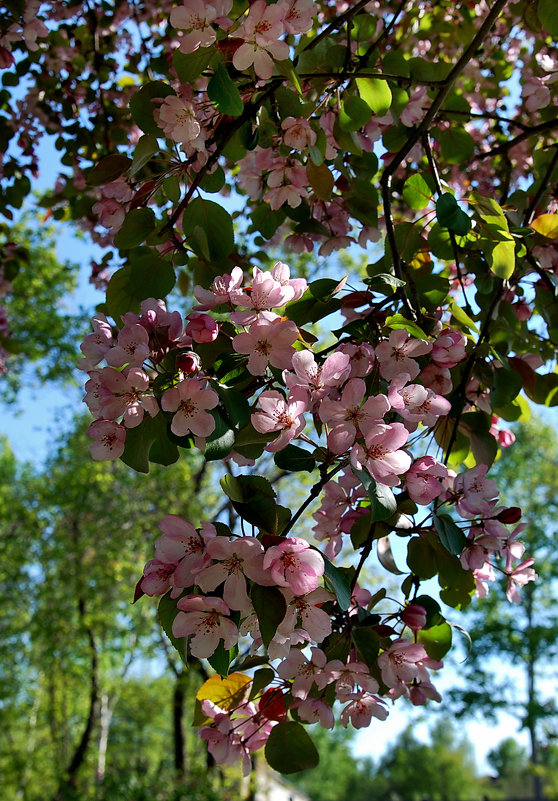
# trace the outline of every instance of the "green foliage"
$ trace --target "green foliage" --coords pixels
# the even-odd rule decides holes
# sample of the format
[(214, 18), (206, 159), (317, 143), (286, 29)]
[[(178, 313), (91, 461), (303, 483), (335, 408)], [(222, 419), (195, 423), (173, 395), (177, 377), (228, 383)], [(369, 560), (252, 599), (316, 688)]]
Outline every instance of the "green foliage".
[(55, 238), (57, 231), (52, 227), (26, 216), (21, 223), (13, 226), (3, 225), (0, 229), (0, 255), (5, 277), (9, 278), (13, 288), (2, 302), (7, 314), (10, 336), (1, 343), (8, 352), (6, 359), (7, 373), (0, 379), (0, 398), (5, 402), (14, 402), (24, 382), (36, 380), (66, 382), (73, 376), (78, 339), (86, 334), (87, 328), (82, 315), (72, 312), (67, 297), (77, 286), (78, 265), (58, 260), (55, 250)]

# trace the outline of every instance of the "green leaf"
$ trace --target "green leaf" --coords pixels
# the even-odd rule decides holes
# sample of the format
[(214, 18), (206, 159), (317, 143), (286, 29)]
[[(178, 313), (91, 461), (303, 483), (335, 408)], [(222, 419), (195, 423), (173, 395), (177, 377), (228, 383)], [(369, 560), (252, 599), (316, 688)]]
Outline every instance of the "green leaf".
[(449, 515), (443, 514), (433, 516), (433, 522), (442, 544), (451, 554), (459, 556), (466, 544), (467, 539), (464, 533), (456, 524)]
[(436, 202), (436, 211), (437, 219), (440, 225), (460, 235), (466, 235), (472, 227), (472, 221), (465, 212), (461, 210), (457, 202), (451, 193), (443, 193)]
[(402, 314), (396, 314), (386, 318), (385, 323), (386, 327), (393, 329), (405, 329), (410, 335), (424, 340), (428, 340), (428, 337), (422, 329), (415, 323), (406, 319)]
[(182, 219), (183, 231), (196, 255), (206, 258), (199, 243), (193, 241), (196, 227), (205, 233), (210, 260), (217, 261), (226, 258), (230, 254), (234, 244), (233, 222), (229, 213), (221, 206), (213, 201), (202, 198), (196, 198), (188, 204)]
[(230, 454), (234, 446), (235, 440), (235, 432), (217, 410), (212, 410), (211, 413), (216, 422), (215, 430), (206, 439), (206, 447), (204, 453), (205, 461), (213, 461), (223, 459)]
[(181, 53), (178, 49), (174, 51), (172, 61), (175, 70), (181, 83), (190, 83), (200, 76), (205, 69), (209, 69), (220, 56), (216, 46), (204, 48), (200, 48), (192, 53), (185, 54)]
[(437, 136), (440, 143), (442, 156), (448, 164), (458, 164), (469, 160), (473, 155), (475, 148), (475, 142), (472, 136), (462, 128), (458, 127), (454, 124), (447, 130), (440, 131)]
[(132, 160), (126, 156), (119, 154), (113, 154), (101, 159), (86, 175), (88, 185), (93, 186), (101, 186), (109, 183), (117, 179), (127, 171), (132, 163)]
[(445, 621), (438, 625), (418, 631), (418, 642), (423, 645), (429, 657), (436, 660), (442, 660), (451, 648), (452, 640), (452, 627)]
[(150, 256), (143, 256), (114, 273), (109, 282), (107, 289), (107, 313), (115, 319), (119, 319), (121, 315), (129, 311), (139, 311), (140, 301), (150, 297), (163, 298), (172, 290), (175, 282), (175, 273), (169, 262), (163, 260), (157, 261), (149, 250)]
[(270, 767), (282, 774), (289, 774), (317, 767), (319, 761), (319, 754), (314, 744), (303, 726), (299, 723), (288, 721), (282, 721), (273, 727), (265, 747), (265, 757)]
[(274, 455), (275, 464), (281, 469), (286, 471), (295, 472), (306, 471), (310, 473), (315, 469), (316, 464), (315, 460), (309, 451), (294, 445), (290, 444)]
[(370, 523), (374, 522), (386, 520), (394, 514), (397, 509), (397, 503), (394, 495), (392, 491), (388, 486), (377, 483), (367, 471), (359, 470), (353, 467), (352, 469), (363, 485), (371, 502), (371, 512)]
[(421, 210), (427, 207), (433, 198), (433, 191), (425, 179), (421, 174), (414, 174), (406, 181), (403, 190), (403, 199), (413, 210)]
[(209, 97), (219, 112), (228, 116), (237, 117), (241, 115), (244, 109), (244, 105), (239, 91), (235, 83), (232, 81), (224, 64), (220, 63), (217, 67), (214, 74), (209, 81), (207, 88), (207, 92)]
[(252, 683), (248, 700), (251, 701), (259, 695), (259, 693), (273, 681), (275, 677), (275, 673), (273, 669), (264, 667), (255, 671)]
[(387, 81), (381, 79), (364, 77), (362, 78), (356, 78), (357, 87), (361, 98), (366, 103), (376, 116), (381, 116), (385, 115), (391, 106), (392, 94)]
[(226, 410), (228, 416), (233, 425), (239, 428), (244, 427), (250, 419), (250, 406), (245, 396), (237, 388), (227, 386), (216, 381), (211, 381), (211, 386), (218, 394)]
[(513, 240), (508, 241), (499, 242), (493, 246), (491, 250), (484, 252), (491, 270), (497, 277), (505, 280), (509, 279), (512, 275), (515, 269), (515, 244)]
[(334, 187), (335, 181), (333, 174), (325, 164), (316, 165), (310, 160), (306, 166), (308, 180), (316, 196), (322, 200), (329, 201)]
[(346, 95), (340, 109), (339, 116), (339, 124), (342, 130), (348, 132), (358, 131), (372, 118), (372, 109), (364, 100), (355, 95)]
[(163, 415), (160, 412), (155, 418), (145, 415), (141, 424), (131, 429), (127, 429), (125, 447), (121, 459), (127, 465), (138, 472), (149, 473), (149, 456), (151, 447), (159, 436), (161, 436), (161, 427), (163, 423), (166, 426)]
[(154, 122), (154, 110), (159, 107), (154, 101), (157, 99), (163, 99), (170, 95), (176, 95), (173, 89), (167, 84), (161, 81), (155, 81), (146, 84), (139, 89), (132, 97), (130, 101), (130, 109), (133, 119), (143, 132), (159, 136), (164, 137), (164, 133), (160, 127)]
[(558, 214), (542, 214), (533, 220), (531, 224), (532, 229), (542, 236), (549, 240), (554, 240), (558, 239)]
[(225, 677), (228, 675), (229, 669), (231, 663), (238, 653), (238, 646), (236, 645), (229, 650), (225, 649), (223, 642), (223, 640), (219, 640), (219, 643), (215, 651), (208, 659), (209, 663), (220, 676)]
[(177, 599), (171, 598), (170, 591), (162, 597), (159, 603), (157, 614), (159, 622), (165, 633), (173, 646), (177, 651), (184, 664), (188, 666), (187, 653), (187, 637), (176, 638), (172, 632), (172, 624), (179, 611), (177, 608)]
[(132, 164), (130, 170), (130, 175), (133, 176), (143, 168), (149, 161), (154, 154), (158, 152), (159, 146), (156, 136), (149, 134), (144, 134), (139, 140), (135, 148)]
[(347, 611), (351, 603), (351, 591), (350, 586), (344, 573), (331, 562), (325, 555), (320, 552), (324, 560), (325, 566), (324, 576), (328, 581), (333, 589), (340, 607), (343, 611)]
[(414, 575), (422, 579), (429, 579), (436, 575), (437, 570), (436, 561), (436, 553), (432, 546), (426, 537), (412, 537), (408, 543), (407, 564)]
[(521, 375), (513, 370), (510, 370), (503, 367), (500, 367), (494, 371), (493, 386), (490, 395), (491, 402), (493, 407), (497, 408), (505, 406), (513, 401), (522, 389), (522, 379)]
[(227, 474), (221, 480), (221, 485), (237, 512), (243, 519), (270, 534), (276, 534), (278, 529), (278, 509), (275, 499), (275, 493), (269, 481), (259, 476), (241, 476), (234, 478)]
[(129, 249), (141, 245), (156, 226), (155, 216), (153, 210), (149, 208), (136, 208), (128, 212), (120, 229), (114, 237), (114, 243), (117, 248), (122, 249)]
[(376, 657), (378, 656), (380, 644), (378, 634), (367, 626), (357, 626), (352, 629), (351, 635), (362, 660), (372, 671), (376, 665)]
[(278, 627), (283, 620), (285, 616), (287, 608), (285, 599), (283, 595), (277, 587), (267, 586), (262, 586), (257, 584), (253, 584), (251, 592), (251, 598), (258, 620), (260, 631), (264, 645), (267, 648), (275, 635)]
[(558, 15), (555, 0), (538, 0), (537, 7), (537, 14), (541, 24), (552, 37), (557, 38), (558, 36)]

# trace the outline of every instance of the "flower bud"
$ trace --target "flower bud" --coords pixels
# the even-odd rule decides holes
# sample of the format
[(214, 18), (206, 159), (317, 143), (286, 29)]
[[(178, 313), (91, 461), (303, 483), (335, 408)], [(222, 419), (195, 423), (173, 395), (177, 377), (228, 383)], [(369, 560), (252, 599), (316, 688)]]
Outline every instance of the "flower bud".
[(400, 616), (403, 623), (415, 632), (421, 629), (425, 626), (426, 622), (427, 613), (424, 607), (418, 604), (408, 604), (403, 610)]
[(517, 523), (520, 519), (522, 515), (521, 508), (517, 507), (510, 507), (504, 509), (494, 518), (505, 524), (513, 524)]
[(179, 355), (176, 360), (176, 365), (178, 370), (187, 375), (191, 375), (201, 369), (201, 361), (198, 355), (192, 351), (187, 351)]

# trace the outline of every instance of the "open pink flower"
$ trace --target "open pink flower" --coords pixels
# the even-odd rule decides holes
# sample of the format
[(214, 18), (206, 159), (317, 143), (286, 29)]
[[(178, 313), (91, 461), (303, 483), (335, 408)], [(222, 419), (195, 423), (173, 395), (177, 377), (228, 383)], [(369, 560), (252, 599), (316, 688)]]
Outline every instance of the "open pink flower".
[(286, 402), (279, 392), (271, 390), (262, 393), (258, 400), (260, 409), (251, 416), (252, 426), (260, 433), (269, 433), (275, 431), (282, 432), (265, 449), (270, 452), (276, 452), (284, 448), (290, 441), (301, 433), (305, 426), (304, 413), (307, 409), (307, 402), (293, 391)]
[(283, 22), (285, 14), (285, 8), (279, 4), (269, 5), (263, 0), (256, 0), (250, 7), (248, 15), (234, 34), (245, 41), (233, 54), (233, 64), (236, 69), (242, 71), (247, 70), (252, 64), (257, 75), (264, 80), (270, 79), (273, 71), (273, 60), (286, 60), (289, 55), (289, 49), (287, 43), (278, 38), (286, 32)]
[(221, 598), (210, 596), (188, 595), (178, 600), (177, 605), (179, 612), (173, 621), (172, 632), (175, 637), (187, 637), (193, 634), (190, 644), (191, 653), (198, 658), (210, 657), (215, 651), (222, 638), (225, 649), (230, 649), (238, 640), (238, 628), (229, 617), (230, 610), (228, 606)]
[(213, 591), (224, 582), (223, 599), (231, 609), (244, 610), (251, 608), (251, 603), (246, 590), (246, 576), (260, 584), (272, 584), (269, 575), (262, 567), (264, 551), (262, 544), (255, 537), (244, 537), (229, 539), (225, 537), (219, 536), (208, 543), (207, 553), (215, 563), (205, 567), (196, 575), (196, 582), (203, 592)]
[(90, 445), (90, 452), (93, 459), (97, 461), (118, 459), (123, 453), (125, 445), (126, 433), (124, 426), (110, 420), (95, 420), (89, 427), (87, 432), (88, 436), (96, 440), (95, 442)]
[(525, 586), (528, 582), (533, 581), (538, 577), (532, 566), (535, 562), (535, 558), (528, 558), (515, 567), (513, 571), (508, 574), (508, 583), (506, 592), (506, 596), (509, 602), (514, 603), (521, 603), (520, 593), (518, 588)]
[(381, 376), (387, 380), (391, 380), (402, 373), (408, 373), (410, 381), (415, 379), (419, 372), (419, 366), (415, 358), (430, 352), (433, 347), (430, 342), (409, 337), (405, 329), (391, 331), (388, 341), (381, 342), (375, 349), (376, 358), (379, 362)]
[(383, 417), (390, 409), (390, 405), (386, 396), (382, 394), (369, 398), (363, 403), (366, 390), (366, 383), (361, 378), (352, 378), (346, 385), (339, 401), (324, 399), (319, 407), (319, 418), (331, 428), (328, 437), (328, 447), (334, 454), (341, 454), (348, 450), (353, 444), (359, 432), (364, 436), (384, 428)]
[(378, 658), (378, 665), (381, 671), (382, 680), (388, 687), (393, 688), (401, 683), (408, 684), (418, 678), (428, 679), (428, 674), (426, 668), (438, 669), (442, 666), (442, 662), (429, 658), (423, 645), (404, 639), (396, 639), (387, 650), (382, 652)]
[(175, 412), (171, 425), (171, 431), (178, 436), (183, 436), (191, 432), (196, 436), (205, 437), (210, 435), (215, 429), (215, 418), (206, 410), (211, 409), (218, 405), (219, 399), (218, 394), (211, 389), (206, 389), (201, 381), (190, 378), (182, 381), (174, 387), (166, 391), (161, 398), (161, 406), (164, 411)]
[(197, 574), (209, 560), (207, 552), (207, 546), (216, 536), (215, 526), (205, 522), (198, 532), (190, 522), (177, 515), (167, 514), (158, 526), (163, 533), (155, 542), (155, 553), (157, 559), (175, 566), (172, 585), (183, 588), (193, 586)]
[(354, 447), (351, 453), (351, 462), (355, 468), (361, 470), (365, 467), (377, 482), (389, 486), (398, 486), (400, 482), (399, 476), (407, 471), (411, 465), (412, 460), (410, 455), (405, 451), (399, 448), (408, 441), (408, 432), (402, 424), (394, 423), (388, 426), (384, 426), (380, 433), (373, 433), (365, 438), (365, 447), (358, 444)]
[(268, 364), (281, 369), (291, 368), (292, 358), (295, 352), (292, 346), (299, 335), (298, 329), (294, 322), (278, 318), (273, 320), (261, 319), (251, 325), (248, 332), (243, 332), (235, 336), (232, 342), (233, 349), (238, 353), (249, 355), (247, 367), (250, 373), (254, 375), (264, 375)]
[(311, 656), (309, 659), (302, 651), (293, 649), (287, 658), (278, 665), (277, 670), (278, 676), (283, 679), (289, 679), (294, 678), (291, 691), (292, 695), (296, 698), (305, 699), (308, 695), (314, 683), (324, 679), (324, 670), (327, 660), (325, 653), (319, 648), (313, 647), (311, 650)]
[(447, 468), (433, 457), (427, 455), (416, 460), (407, 473), (405, 479), (405, 484), (410, 497), (414, 502), (420, 505), (428, 505), (436, 498), (440, 496), (443, 491), (441, 480), (447, 477), (448, 473)]
[(272, 577), (279, 587), (290, 587), (295, 595), (304, 595), (317, 589), (319, 577), (323, 575), (325, 566), (323, 558), (319, 552), (311, 548), (308, 542), (301, 538), (292, 537), (287, 539), (279, 545), (270, 547), (265, 553), (263, 565), (264, 569), (269, 570)]
[(369, 726), (372, 717), (382, 720), (386, 719), (389, 713), (387, 708), (385, 702), (375, 696), (368, 693), (357, 693), (353, 695), (353, 699), (343, 710), (340, 717), (341, 724), (346, 728), (350, 721), (354, 728), (364, 728)]

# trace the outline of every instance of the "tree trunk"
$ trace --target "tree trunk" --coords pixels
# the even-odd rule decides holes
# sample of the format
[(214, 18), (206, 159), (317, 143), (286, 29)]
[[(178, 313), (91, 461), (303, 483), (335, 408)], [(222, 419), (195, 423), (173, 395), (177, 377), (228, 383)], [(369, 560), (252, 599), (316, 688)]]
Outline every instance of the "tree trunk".
[(525, 588), (525, 607), (527, 618), (528, 653), (527, 660), (527, 704), (526, 727), (529, 733), (530, 743), (530, 761), (535, 770), (533, 776), (533, 801), (543, 801), (543, 785), (542, 778), (535, 769), (540, 762), (540, 747), (537, 734), (537, 721), (536, 706), (537, 702), (536, 687), (536, 669), (537, 655), (533, 635), (533, 598), (534, 588), (530, 586)]
[(186, 754), (185, 743), (184, 720), (185, 687), (184, 685), (185, 675), (183, 670), (176, 673), (176, 678), (173, 693), (173, 734), (175, 775), (177, 780), (183, 779), (186, 773)]
[(69, 790), (75, 790), (78, 772), (85, 759), (91, 739), (97, 711), (98, 693), (98, 660), (96, 644), (92, 629), (84, 623), (85, 617), (85, 602), (80, 598), (78, 603), (79, 615), (88, 638), (91, 657), (91, 665), (89, 699), (89, 710), (84, 730), (55, 796), (52, 801), (64, 801), (64, 797)]
[(100, 728), (98, 746), (98, 750), (96, 774), (96, 780), (97, 784), (102, 784), (104, 780), (106, 771), (106, 759), (108, 744), (108, 740), (112, 715), (112, 711), (107, 693), (103, 692), (101, 696), (99, 720)]

